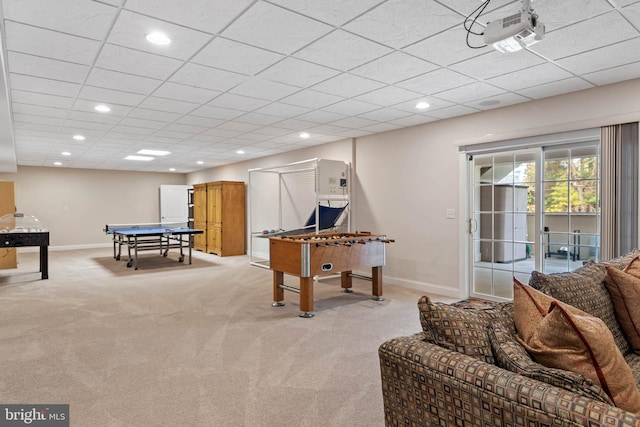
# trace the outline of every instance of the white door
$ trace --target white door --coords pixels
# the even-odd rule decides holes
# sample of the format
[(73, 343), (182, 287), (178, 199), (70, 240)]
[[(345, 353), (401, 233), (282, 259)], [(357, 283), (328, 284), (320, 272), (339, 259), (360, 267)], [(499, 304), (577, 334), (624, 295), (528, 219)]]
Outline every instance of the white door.
[(188, 221), (188, 190), (189, 186), (185, 185), (160, 185), (160, 220), (161, 224), (174, 223), (183, 223), (186, 225)]

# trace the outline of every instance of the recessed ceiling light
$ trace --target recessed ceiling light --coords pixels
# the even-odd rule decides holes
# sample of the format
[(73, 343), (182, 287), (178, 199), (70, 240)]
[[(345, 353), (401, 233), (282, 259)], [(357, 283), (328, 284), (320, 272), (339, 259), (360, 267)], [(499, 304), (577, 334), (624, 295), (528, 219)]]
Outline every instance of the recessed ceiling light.
[(146, 161), (150, 161), (154, 159), (153, 157), (145, 156), (130, 155), (124, 158), (126, 159), (124, 160)]
[(195, 162), (199, 165), (201, 165), (205, 163), (202, 161), (199, 161)]
[(147, 34), (146, 39), (146, 40), (152, 43), (158, 45), (167, 45), (171, 43), (171, 40), (164, 33), (158, 32), (154, 32)]
[(236, 153), (242, 155), (240, 154), (245, 154), (245, 151), (241, 150), (237, 150)]
[(53, 164), (57, 166), (61, 166), (62, 164), (62, 162), (57, 161), (53, 163)]
[(172, 153), (168, 152), (170, 151), (160, 150), (142, 149), (137, 152), (137, 154), (145, 155), (158, 156), (164, 156)]
[(173, 171), (172, 172), (176, 170), (175, 168), (170, 168), (169, 171)]
[(78, 134), (76, 135), (74, 135), (73, 138), (74, 140), (83, 141), (86, 139), (85, 136)]
[(305, 139), (309, 138), (310, 136), (310, 134), (306, 132), (301, 132), (303, 133), (300, 133), (299, 137)]
[(109, 112), (111, 111), (110, 107), (109, 107), (105, 105), (101, 104), (95, 106), (94, 109), (99, 112)]
[(415, 107), (415, 108), (420, 109), (426, 109), (430, 106), (428, 102), (422, 101), (418, 103), (417, 103)]
[(69, 152), (62, 152), (61, 155), (65, 156), (69, 156), (72, 154)]

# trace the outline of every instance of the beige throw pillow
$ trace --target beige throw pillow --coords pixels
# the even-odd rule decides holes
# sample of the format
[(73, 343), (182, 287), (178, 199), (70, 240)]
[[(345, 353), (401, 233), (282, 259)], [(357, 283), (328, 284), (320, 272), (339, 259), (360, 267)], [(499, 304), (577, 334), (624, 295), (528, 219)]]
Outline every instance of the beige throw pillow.
[[(617, 319), (629, 342), (633, 351), (640, 355), (640, 278), (634, 276), (633, 273), (640, 274), (638, 267), (640, 261), (636, 258), (624, 272), (613, 267), (607, 267), (607, 276), (605, 282), (611, 297)], [(633, 272), (631, 275), (628, 271)]]
[(582, 311), (556, 300), (514, 279), (514, 312), (519, 341), (537, 362), (552, 368), (564, 369), (581, 375), (600, 385), (617, 407), (640, 415), (640, 393), (636, 387), (634, 377), (621, 352), (617, 349), (612, 335), (603, 321)]

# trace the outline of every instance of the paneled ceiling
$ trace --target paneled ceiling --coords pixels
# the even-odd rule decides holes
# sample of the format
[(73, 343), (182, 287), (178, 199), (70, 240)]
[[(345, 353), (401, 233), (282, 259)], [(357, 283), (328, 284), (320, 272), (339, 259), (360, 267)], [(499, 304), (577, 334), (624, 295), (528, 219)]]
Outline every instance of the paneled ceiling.
[[(16, 165), (109, 169), (184, 173), (343, 139), (378, 133), (640, 77), (640, 0), (536, 0), (531, 4), (546, 27), (546, 38), (528, 49), (505, 55), (488, 47), (468, 48), (463, 22), (483, 1), (474, 0), (63, 0), (2, 0), (2, 38), (9, 110), (0, 112), (7, 124), (0, 139), (5, 172)], [(521, 1), (492, 0), (478, 21), (482, 25), (520, 10)], [(143, 162), (123, 159), (143, 149), (165, 150), (171, 153)], [(166, 46), (153, 45), (144, 38), (152, 31), (163, 31), (172, 41)], [(98, 104), (108, 105), (110, 112), (101, 114), (93, 109)], [(482, 37), (471, 35), (469, 43), (482, 47)], [(420, 100), (430, 103), (426, 110), (415, 109)], [(85, 136), (83, 141), (73, 140), (74, 135)]]

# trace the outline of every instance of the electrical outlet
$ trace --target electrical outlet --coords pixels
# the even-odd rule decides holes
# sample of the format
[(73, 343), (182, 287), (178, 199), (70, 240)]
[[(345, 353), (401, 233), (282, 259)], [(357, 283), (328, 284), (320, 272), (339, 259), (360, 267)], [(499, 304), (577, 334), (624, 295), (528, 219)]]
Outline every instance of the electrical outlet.
[(452, 209), (450, 208), (446, 210), (446, 218), (449, 219), (455, 219), (455, 209)]

